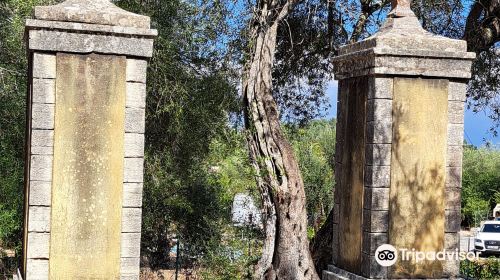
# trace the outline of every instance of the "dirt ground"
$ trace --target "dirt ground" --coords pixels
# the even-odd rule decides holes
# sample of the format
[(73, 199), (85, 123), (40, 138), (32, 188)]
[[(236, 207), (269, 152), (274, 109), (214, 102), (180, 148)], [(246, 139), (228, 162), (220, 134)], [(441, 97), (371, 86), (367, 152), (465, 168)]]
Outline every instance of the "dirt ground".
[[(147, 269), (142, 269), (140, 279), (143, 280), (175, 280), (175, 270), (160, 270), (156, 272), (152, 272), (151, 270)], [(192, 275), (186, 275), (186, 272), (183, 270), (179, 272), (177, 280), (194, 280), (198, 279), (195, 276), (190, 273), (188, 273)]]

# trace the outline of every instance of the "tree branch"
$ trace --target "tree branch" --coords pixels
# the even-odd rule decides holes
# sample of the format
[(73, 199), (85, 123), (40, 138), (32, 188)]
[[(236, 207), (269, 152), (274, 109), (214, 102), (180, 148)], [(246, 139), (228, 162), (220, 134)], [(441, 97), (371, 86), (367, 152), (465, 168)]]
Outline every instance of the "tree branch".
[(484, 1), (479, 1), (474, 3), (467, 18), (464, 34), (464, 38), (467, 42), (468, 50), (478, 53), (487, 50), (500, 40), (500, 3), (497, 1), (486, 0)]
[(375, 3), (373, 6), (371, 0), (360, 0), (361, 6), (361, 13), (354, 27), (353, 32), (349, 41), (351, 43), (353, 43), (359, 40), (365, 29), (368, 22), (368, 20), (373, 14), (374, 13), (382, 7), (382, 2), (378, 3)]

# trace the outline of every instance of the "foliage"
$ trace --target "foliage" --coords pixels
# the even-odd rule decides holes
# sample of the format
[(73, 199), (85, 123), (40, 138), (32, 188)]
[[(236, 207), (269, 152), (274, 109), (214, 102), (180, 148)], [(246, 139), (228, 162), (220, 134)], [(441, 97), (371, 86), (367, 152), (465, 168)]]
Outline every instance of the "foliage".
[[(315, 120), (304, 126), (286, 125), (287, 136), (291, 141), (303, 172), (308, 204), (309, 224), (309, 236), (312, 237), (332, 207), (333, 173), (335, 138), (335, 120)], [(226, 225), (222, 238), (222, 242), (216, 243), (200, 260), (202, 279), (246, 279), (248, 269), (258, 260), (262, 232), (243, 229), (238, 230)], [(244, 135), (239, 131), (231, 129), (213, 140), (211, 144), (211, 151), (208, 162), (212, 180), (217, 181), (224, 190), (223, 192), (227, 198), (227, 203), (231, 202), (235, 194), (248, 191), (259, 202), (252, 169), (249, 163), (244, 141)], [(253, 251), (248, 252), (249, 243)], [(234, 258), (234, 254), (242, 256)]]
[(475, 261), (471, 261), (465, 260), (460, 262), (460, 274), (466, 276), (468, 280), (470, 276), (473, 279), (500, 279), (500, 260), (494, 258), (484, 259)]
[[(278, 29), (276, 60), (273, 69), (273, 95), (279, 106), (283, 120), (290, 122), (305, 123), (319, 116), (323, 115), (328, 107), (328, 99), (326, 95), (326, 84), (331, 78), (331, 47), (334, 43), (338, 46), (341, 42), (345, 42), (338, 29), (341, 26), (335, 25), (336, 29), (331, 31), (327, 29), (325, 24), (327, 1), (300, 1), (290, 14), (280, 25)], [(333, 32), (336, 34), (328, 34)]]
[(14, 248), (19, 252), (22, 238), (21, 229), (23, 198), (24, 139), (25, 133), (26, 92), (27, 78), (26, 79), (27, 63), (25, 46), (23, 40), (25, 19), (31, 15), (34, 6), (54, 3), (57, 1), (45, 0), (5, 0), (0, 3), (0, 134), (0, 184), (1, 188), (0, 203), (0, 241), (5, 247)]
[(499, 56), (500, 52), (497, 48), (493, 47), (480, 53), (474, 62), (472, 68), (473, 75), (468, 85), (468, 108), (471, 108), (473, 112), (484, 112), (494, 121), (494, 125), (489, 129), (493, 135), (497, 135), (497, 129), (500, 124), (500, 95), (498, 94), (500, 90), (500, 60)]
[(210, 171), (210, 180), (217, 183), (223, 188), (225, 196), (223, 199), (228, 203), (232, 203), (234, 196), (239, 193), (250, 193), (258, 202), (258, 193), (255, 186), (254, 171), (250, 164), (244, 136), (242, 132), (237, 129), (228, 128), (221, 134), (214, 138), (210, 145), (210, 153), (207, 159), (207, 167)]
[(252, 279), (253, 267), (257, 262), (260, 256), (260, 249), (261, 245), (259, 241), (260, 232), (247, 228), (239, 228), (227, 227), (224, 235), (222, 239), (212, 246), (212, 250), (208, 251), (200, 263), (201, 267), (200, 274), (201, 278), (207, 280), (221, 280), (244, 279)]
[(258, 229), (232, 227), (230, 219), (231, 215), (230, 210), (235, 195), (239, 193), (250, 193), (258, 204), (258, 200), (253, 171), (249, 161), (243, 133), (235, 129), (229, 128), (224, 132), (213, 139), (210, 145), (210, 153), (206, 161), (206, 169), (210, 171), (209, 180), (220, 187), (220, 198), (225, 210), (223, 223), (219, 225), (222, 233), (221, 238), (211, 240), (210, 247), (201, 257), (199, 261), (200, 269), (200, 274), (203, 279), (249, 279), (252, 271), (250, 271), (257, 261), (260, 255), (262, 232)]
[[(203, 162), (209, 151), (209, 145), (213, 137), (225, 129), (229, 114), (238, 110), (238, 100), (235, 85), (235, 74), (227, 66), (226, 54), (219, 48), (221, 40), (227, 40), (232, 36), (221, 31), (227, 28), (228, 6), (220, 1), (185, 2), (181, 1), (115, 1), (115, 3), (129, 10), (152, 16), (153, 26), (159, 30), (153, 58), (148, 69), (148, 88), (145, 191), (143, 249), (146, 256), (155, 264), (161, 263), (169, 248), (169, 238), (178, 233), (195, 247), (203, 247), (202, 240), (217, 235), (220, 220), (224, 207), (219, 207), (219, 186), (209, 181), (209, 176)], [(54, 4), (61, 1), (39, 0), (20, 1), (8, 0), (0, 2), (0, 99), (0, 184), (2, 191), (0, 198), (0, 240), (7, 246), (19, 246), (21, 241), (23, 160), (24, 156), (23, 146), (24, 130), (27, 62), (23, 41), (25, 19), (32, 13), (34, 6)]]
[(484, 148), (464, 147), (462, 186), (462, 208), (463, 220), (466, 225), (477, 226), (481, 220), (491, 216), (491, 211), (496, 203), (495, 198), (499, 198), (494, 195), (500, 191), (500, 151), (492, 149)]
[(311, 234), (318, 230), (333, 206), (334, 173), (335, 159), (334, 161), (335, 139), (335, 131), (336, 121), (334, 119), (329, 121), (325, 120), (315, 120), (303, 127), (299, 127), (291, 125), (287, 126), (287, 137), (290, 141), (297, 157), (303, 178), (307, 201), (307, 211), (311, 230)]
[(217, 47), (232, 34), (227, 34), (230, 13), (227, 9), (228, 5), (222, 1), (147, 1), (123, 0), (116, 3), (122, 7), (133, 12), (151, 16), (152, 24), (158, 30), (159, 35), (155, 42), (154, 54), (148, 69), (148, 85), (147, 92), (145, 186), (144, 195), (142, 253), (154, 269), (168, 264), (168, 254), (173, 236), (179, 237), (185, 246), (184, 250), (186, 255), (194, 259), (207, 251), (213, 240), (220, 240), (222, 223), (228, 211), (228, 205), (224, 190), (218, 182), (212, 179), (205, 161), (209, 155), (212, 139), (226, 130), (229, 114), (239, 110), (234, 71), (228, 67), (227, 53)]
[[(235, 193), (248, 192), (255, 196), (253, 175), (244, 145), (244, 136), (229, 125), (238, 125), (240, 105), (237, 89), (240, 74), (234, 64), (243, 57), (241, 32), (251, 11), (245, 6), (229, 0), (199, 1), (166, 0), (156, 1), (121, 0), (113, 2), (127, 10), (151, 16), (153, 27), (159, 31), (148, 73), (147, 125), (142, 253), (154, 268), (168, 263), (168, 253), (172, 236), (180, 236), (186, 245), (186, 254), (200, 259), (209, 274), (225, 279), (244, 275), (243, 267), (254, 260), (248, 254), (236, 262), (222, 253), (223, 244), (228, 244), (232, 251), (241, 250), (245, 244), (239, 244), (234, 229), (227, 228), (230, 206)], [(375, 7), (359, 34), (355, 34), (355, 26), (364, 11), (361, 2), (356, 0), (326, 1), (314, 0), (300, 3), (279, 29), (273, 92), (279, 104), (283, 119), (292, 122), (286, 131), (297, 154), (305, 184), (312, 236), (318, 221), (322, 221), (331, 208), (333, 179), (334, 121), (312, 121), (326, 110), (325, 87), (332, 74), (331, 58), (337, 55), (337, 48), (355, 38), (364, 39), (375, 32), (388, 11), (388, 1), (369, 1), (368, 6)], [(35, 5), (45, 5), (61, 2), (53, 0), (2, 0), (0, 4), (0, 246), (20, 248), (23, 198), (23, 183), (26, 79), (27, 60), (23, 40), (25, 19), (30, 16)], [(466, 224), (475, 223), (476, 213), (488, 213), (495, 201), (500, 203), (500, 155), (496, 150), (465, 148), (464, 155), (462, 206)], [(477, 111), (487, 111), (498, 124), (500, 112), (498, 97), (498, 53), (494, 44), (489, 50), (481, 52), (473, 68), (474, 76), (469, 85), (469, 106)], [(465, 2), (454, 0), (440, 1), (419, 0), (413, 2), (413, 8), (428, 31), (454, 38), (461, 38), (464, 32), (466, 8)], [(228, 275), (216, 269), (228, 268)]]
[(439, 4), (432, 0), (420, 0), (416, 1), (412, 1), (412, 8), (419, 19), (424, 29), (434, 34), (456, 39), (462, 39), (465, 29), (466, 12), (468, 3), (460, 0), (451, 0), (441, 1)]
[[(273, 71), (273, 94), (279, 105), (283, 120), (304, 123), (322, 115), (327, 107), (328, 99), (325, 95), (326, 84), (332, 78), (333, 68), (331, 61), (338, 53), (338, 48), (349, 42), (355, 42), (366, 38), (375, 33), (384, 21), (390, 9), (390, 1), (378, 0), (351, 0), (329, 1), (300, 1), (285, 21), (279, 27), (276, 61)], [(412, 4), (412, 8), (424, 28), (431, 33), (451, 38), (468, 40), (469, 51), (475, 51), (479, 54), (472, 68), (472, 78), (468, 87), (468, 105), (475, 111), (485, 111), (495, 124), (491, 128), (491, 133), (495, 135), (500, 124), (500, 84), (498, 80), (499, 53), (498, 48), (500, 15), (497, 1), (473, 1), (447, 0), (437, 2), (433, 0), (414, 0)], [(467, 32), (480, 36), (484, 34), (495, 36), (484, 48), (483, 43), (467, 36)], [(489, 31), (473, 30), (475, 26), (489, 26), (491, 23), (496, 27)], [(470, 21), (476, 25), (470, 27)], [(471, 7), (478, 10), (471, 11)]]

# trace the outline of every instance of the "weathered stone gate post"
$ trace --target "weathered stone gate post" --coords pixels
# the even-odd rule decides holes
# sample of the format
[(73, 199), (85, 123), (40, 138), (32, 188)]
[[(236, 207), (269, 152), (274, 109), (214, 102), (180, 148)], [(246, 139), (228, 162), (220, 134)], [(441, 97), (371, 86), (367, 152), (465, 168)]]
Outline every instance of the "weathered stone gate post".
[(459, 248), (461, 175), (463, 134), (463, 114), (467, 80), (470, 76), (470, 67), (475, 55), (466, 51), (466, 42), (433, 35), (422, 29), (418, 20), (410, 9), (409, 1), (394, 1), (392, 11), (379, 32), (366, 40), (342, 47), (336, 60), (335, 76), (339, 81), (336, 170), (336, 182), (334, 214), (334, 264), (322, 275), (327, 279), (404, 278), (446, 278), (458, 275), (458, 262), (453, 260), (416, 262), (399, 259), (393, 266), (385, 267), (376, 263), (375, 252), (380, 245), (388, 243), (399, 249), (422, 251), (454, 251)]
[(35, 8), (34, 19), (26, 21), (27, 41), (30, 65), (28, 113), (24, 238), (24, 257), (21, 271), (23, 279), (138, 279), (141, 228), (146, 82), (147, 59), (152, 56), (154, 36), (158, 33), (150, 28), (150, 17), (133, 14), (118, 8), (107, 0), (69, 0), (59, 5)]

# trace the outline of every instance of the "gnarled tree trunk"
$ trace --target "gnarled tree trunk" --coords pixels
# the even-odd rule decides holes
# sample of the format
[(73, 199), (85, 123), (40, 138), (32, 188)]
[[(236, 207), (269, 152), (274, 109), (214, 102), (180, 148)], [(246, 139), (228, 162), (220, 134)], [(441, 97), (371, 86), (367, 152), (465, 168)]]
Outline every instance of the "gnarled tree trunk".
[(463, 39), (467, 41), (468, 51), (473, 51), (477, 53), (488, 50), (493, 45), (500, 40), (500, 1), (496, 0), (482, 0), (474, 2), (467, 17)]
[(243, 75), (243, 96), (245, 103), (245, 122), (250, 155), (257, 174), (257, 182), (260, 189), (264, 212), (264, 224), (266, 235), (262, 256), (256, 268), (255, 277), (259, 279), (282, 279), (286, 280), (319, 279), (310, 254), (307, 233), (306, 201), (303, 181), (291, 146), (284, 137), (280, 124), (280, 119), (276, 103), (272, 95), (272, 69), (275, 51), (277, 30), (279, 22), (286, 16), (296, 0), (281, 1), (267, 0), (258, 1), (250, 31), (250, 40), (249, 55)]

